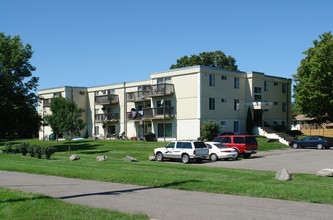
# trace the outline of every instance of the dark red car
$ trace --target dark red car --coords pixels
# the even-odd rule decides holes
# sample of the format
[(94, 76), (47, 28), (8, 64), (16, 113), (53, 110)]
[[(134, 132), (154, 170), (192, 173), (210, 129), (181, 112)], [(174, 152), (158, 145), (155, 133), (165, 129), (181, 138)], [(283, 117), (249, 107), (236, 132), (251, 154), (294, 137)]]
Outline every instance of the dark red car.
[(255, 137), (251, 135), (222, 135), (214, 139), (214, 142), (219, 142), (230, 148), (232, 148), (236, 149), (239, 153), (241, 155), (245, 158), (248, 158), (253, 154), (257, 153), (258, 149), (258, 144)]

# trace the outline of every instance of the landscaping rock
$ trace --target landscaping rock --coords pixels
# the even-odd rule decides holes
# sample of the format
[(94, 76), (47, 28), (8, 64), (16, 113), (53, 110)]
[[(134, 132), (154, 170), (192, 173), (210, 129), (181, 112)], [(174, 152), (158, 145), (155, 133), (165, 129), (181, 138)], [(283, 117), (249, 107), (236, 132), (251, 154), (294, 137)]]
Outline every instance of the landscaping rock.
[(293, 179), (293, 174), (291, 174), (287, 169), (283, 169), (279, 171), (276, 174), (275, 178), (278, 180), (285, 181), (289, 181)]
[(95, 159), (97, 159), (97, 161), (107, 161), (107, 157), (105, 156), (99, 156)]
[(155, 159), (156, 161), (155, 156), (149, 156), (149, 160), (151, 161), (155, 161)]
[(0, 150), (0, 153), (6, 153), (2, 150)]
[(317, 173), (317, 176), (326, 177), (333, 177), (333, 169), (326, 168), (321, 170), (320, 169)]
[(81, 159), (80, 158), (79, 156), (75, 155), (71, 155), (69, 159), (72, 161), (77, 160)]
[(127, 155), (125, 159), (126, 162), (138, 162), (140, 161), (132, 157)]

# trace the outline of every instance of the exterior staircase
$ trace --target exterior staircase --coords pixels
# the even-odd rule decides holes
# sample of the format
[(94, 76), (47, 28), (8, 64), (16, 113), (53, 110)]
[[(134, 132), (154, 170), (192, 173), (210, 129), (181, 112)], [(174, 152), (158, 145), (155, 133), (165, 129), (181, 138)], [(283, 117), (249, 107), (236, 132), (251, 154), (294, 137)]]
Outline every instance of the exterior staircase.
[(264, 136), (267, 138), (272, 139), (278, 139), (280, 143), (290, 146), (291, 142), (297, 139), (283, 132), (277, 132), (271, 128), (269, 127), (255, 127), (254, 131), (259, 135)]

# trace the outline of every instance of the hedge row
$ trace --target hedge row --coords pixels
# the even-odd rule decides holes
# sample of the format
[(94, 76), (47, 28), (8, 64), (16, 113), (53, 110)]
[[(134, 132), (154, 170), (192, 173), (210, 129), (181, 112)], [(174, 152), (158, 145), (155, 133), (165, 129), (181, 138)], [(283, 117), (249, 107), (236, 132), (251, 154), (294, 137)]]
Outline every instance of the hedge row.
[(29, 143), (23, 142), (24, 143), (16, 144), (12, 145), (11, 143), (6, 143), (5, 146), (6, 153), (13, 153), (15, 154), (20, 153), (24, 156), (26, 156), (28, 153), (31, 157), (35, 157), (35, 156), (40, 159), (42, 158), (42, 154), (43, 156), (44, 154), (46, 159), (50, 159), (51, 155), (54, 154), (55, 150), (55, 148), (51, 146), (43, 147), (44, 146), (34, 145), (30, 145)]

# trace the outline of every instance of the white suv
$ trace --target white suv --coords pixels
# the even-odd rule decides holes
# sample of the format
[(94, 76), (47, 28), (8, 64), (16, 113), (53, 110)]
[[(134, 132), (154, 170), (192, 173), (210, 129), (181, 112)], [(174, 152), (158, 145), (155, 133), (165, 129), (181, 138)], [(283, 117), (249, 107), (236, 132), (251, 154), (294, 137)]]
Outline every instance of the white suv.
[(182, 141), (175, 141), (171, 142), (167, 145), (165, 147), (159, 148), (154, 149), (154, 154), (157, 161), (161, 161), (165, 158), (174, 159), (181, 159), (184, 164), (188, 163), (192, 159), (196, 159), (196, 161), (201, 162), (203, 158), (207, 158), (209, 155), (209, 151), (207, 147), (204, 142), (200, 141), (189, 141), (186, 140)]

